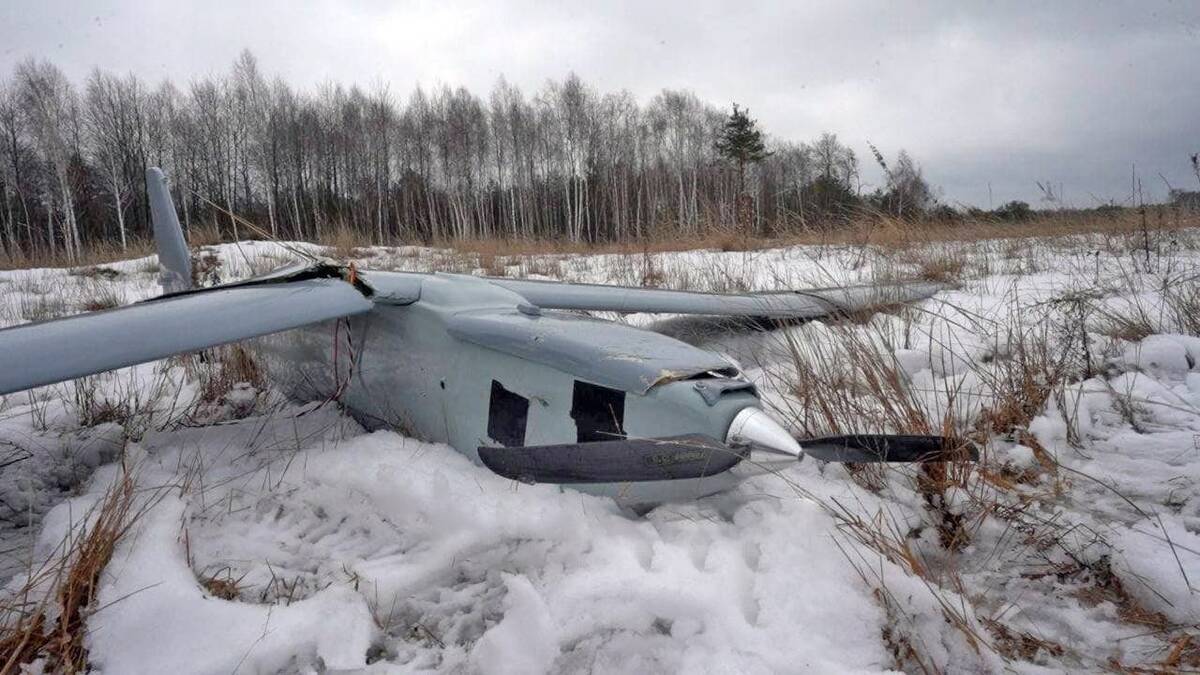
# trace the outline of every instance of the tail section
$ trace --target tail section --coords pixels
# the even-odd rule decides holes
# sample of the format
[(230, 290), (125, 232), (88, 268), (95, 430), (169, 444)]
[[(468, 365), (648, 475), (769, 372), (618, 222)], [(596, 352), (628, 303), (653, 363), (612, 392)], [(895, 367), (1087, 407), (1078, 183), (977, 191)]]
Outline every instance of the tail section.
[(192, 289), (192, 275), (190, 254), (168, 189), (164, 173), (158, 167), (152, 167), (147, 170), (146, 179), (154, 234), (161, 268), (160, 279), (164, 293), (173, 293)]

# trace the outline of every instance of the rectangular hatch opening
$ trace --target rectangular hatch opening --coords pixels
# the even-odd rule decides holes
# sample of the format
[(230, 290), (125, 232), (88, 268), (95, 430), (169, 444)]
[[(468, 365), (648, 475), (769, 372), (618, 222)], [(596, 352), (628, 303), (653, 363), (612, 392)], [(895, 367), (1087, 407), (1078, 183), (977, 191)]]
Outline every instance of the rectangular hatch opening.
[(528, 399), (507, 389), (496, 380), (492, 380), (491, 387), (487, 432), (490, 438), (506, 447), (519, 447), (525, 445), (525, 440), (529, 403)]
[(609, 441), (627, 438), (624, 428), (625, 396), (624, 391), (575, 380), (572, 404), (570, 415), (577, 427), (577, 442)]

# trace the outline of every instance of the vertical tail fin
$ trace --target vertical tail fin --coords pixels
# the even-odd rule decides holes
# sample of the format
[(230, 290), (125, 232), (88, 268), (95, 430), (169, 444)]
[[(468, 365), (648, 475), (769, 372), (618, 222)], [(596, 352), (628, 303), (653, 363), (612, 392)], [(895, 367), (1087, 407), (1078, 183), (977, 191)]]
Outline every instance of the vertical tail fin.
[(151, 211), (152, 223), (160, 264), (160, 282), (165, 293), (170, 293), (190, 290), (192, 286), (191, 259), (167, 185), (164, 173), (157, 167), (147, 168), (146, 182)]

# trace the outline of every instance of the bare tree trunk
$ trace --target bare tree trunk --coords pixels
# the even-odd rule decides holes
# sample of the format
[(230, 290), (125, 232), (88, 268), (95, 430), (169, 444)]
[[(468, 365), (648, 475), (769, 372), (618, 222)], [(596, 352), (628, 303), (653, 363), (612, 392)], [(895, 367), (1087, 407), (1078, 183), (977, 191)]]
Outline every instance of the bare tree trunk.
[(73, 205), (74, 201), (65, 166), (60, 169), (59, 176), (63, 215), (61, 226), (63, 232), (64, 246), (69, 261), (74, 262), (79, 258), (80, 250), (79, 233)]
[(302, 231), (303, 228), (302, 223), (301, 209), (299, 203), (298, 188), (297, 184), (293, 184), (291, 192), (291, 201), (293, 213), (294, 224), (298, 236), (303, 236)]
[(118, 172), (114, 167), (110, 174), (113, 202), (114, 200), (114, 209), (117, 219), (120, 245), (123, 251), (127, 249), (127, 243), (126, 226), (122, 191)]
[(44, 202), (46, 208), (47, 218), (47, 229), (46, 236), (51, 259), (57, 255), (57, 249), (54, 232), (53, 211), (54, 210), (52, 197), (51, 199), (48, 195)]
[(385, 244), (383, 226), (383, 193), (382, 182), (377, 176), (376, 183), (376, 222), (377, 240), (380, 245)]
[(0, 191), (0, 198), (3, 198), (5, 209), (5, 234), (8, 242), (7, 249), (9, 255), (15, 258), (20, 250), (16, 238), (15, 216), (13, 212), (12, 205), (9, 195), (8, 183), (2, 183)]
[(276, 220), (276, 216), (275, 195), (273, 190), (268, 190), (267, 199), (268, 216), (270, 229), (272, 238), (278, 238), (278, 230)]

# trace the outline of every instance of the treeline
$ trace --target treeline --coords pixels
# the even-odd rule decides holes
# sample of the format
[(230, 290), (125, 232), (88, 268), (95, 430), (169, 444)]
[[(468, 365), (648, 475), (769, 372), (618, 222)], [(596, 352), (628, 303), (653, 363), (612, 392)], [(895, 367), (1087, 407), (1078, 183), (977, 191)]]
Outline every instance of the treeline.
[(745, 227), (761, 235), (836, 223), (864, 203), (899, 216), (920, 213), (934, 202), (916, 164), (904, 153), (891, 165), (872, 147), (889, 180), (886, 188), (861, 197), (856, 154), (828, 132), (806, 144), (772, 139), (747, 168), (732, 162), (717, 149), (716, 137), (729, 114), (686, 91), (665, 90), (643, 105), (628, 92), (598, 93), (572, 74), (529, 95), (501, 79), (484, 99), (463, 88), (416, 89), (403, 99), (383, 84), (363, 88), (330, 83), (305, 93), (261, 73), (252, 54), (243, 52), (227, 75), (178, 86), (168, 81), (153, 86), (137, 78), (95, 71), (82, 84), (73, 83), (52, 63), (32, 60), (19, 64), (0, 88), (0, 252), (74, 256), (92, 242), (124, 243), (150, 233), (143, 177), (147, 165), (166, 169), (184, 227), (219, 227), (223, 236), (255, 236), (233, 213), (280, 239), (319, 239), (340, 228), (352, 228), (378, 242), (500, 237), (604, 241), (669, 233), (702, 234), (714, 228)]

